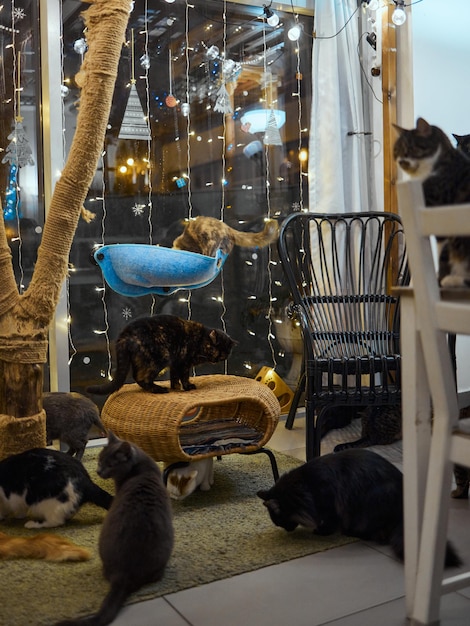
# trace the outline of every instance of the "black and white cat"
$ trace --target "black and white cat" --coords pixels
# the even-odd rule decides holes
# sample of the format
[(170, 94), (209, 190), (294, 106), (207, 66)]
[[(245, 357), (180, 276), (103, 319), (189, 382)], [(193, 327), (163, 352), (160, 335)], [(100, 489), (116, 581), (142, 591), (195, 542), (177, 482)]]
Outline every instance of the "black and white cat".
[(169, 494), (172, 499), (181, 500), (188, 496), (199, 488), (202, 491), (209, 491), (214, 482), (213, 457), (211, 457), (190, 462), (180, 462), (171, 464), (164, 469), (163, 477)]
[(116, 340), (116, 353), (117, 367), (112, 381), (103, 385), (94, 385), (87, 388), (88, 393), (107, 394), (118, 390), (125, 382), (130, 368), (136, 382), (147, 392), (156, 393), (168, 393), (168, 388), (158, 385), (154, 382), (167, 367), (170, 371), (171, 389), (180, 389), (180, 383), (184, 391), (195, 389), (195, 385), (189, 379), (191, 370), (194, 366), (206, 363), (215, 363), (226, 360), (236, 342), (221, 330), (207, 328), (201, 323), (169, 315), (155, 315), (134, 320), (124, 327)]
[(59, 451), (45, 448), (35, 448), (6, 458), (0, 462), (0, 519), (11, 517), (21, 519), (27, 517), (31, 519), (25, 523), (25, 528), (47, 528), (61, 526), (74, 515), (83, 504), (88, 502), (109, 510), (113, 497), (94, 483), (80, 461)]
[(46, 433), (48, 442), (56, 438), (68, 445), (67, 453), (81, 461), (86, 447), (90, 430), (94, 425), (99, 431), (102, 436), (106, 436), (106, 428), (101, 422), (98, 406), (91, 400), (78, 392), (49, 392), (43, 394), (43, 407), (46, 413)]
[[(299, 525), (313, 529), (316, 534), (326, 535), (338, 532), (346, 535), (390, 545), (398, 558), (403, 560), (404, 554), (403, 523), (403, 475), (390, 461), (367, 449), (350, 449), (318, 457), (282, 475), (271, 489), (258, 491), (257, 495), (262, 499), (274, 524), (291, 532)], [(445, 566), (457, 566), (462, 562), (453, 547), (448, 543)]]
[(97, 472), (103, 479), (112, 478), (115, 484), (116, 494), (112, 505), (103, 523), (99, 539), (99, 552), (103, 566), (103, 574), (110, 584), (110, 590), (96, 615), (87, 618), (61, 621), (57, 626), (104, 626), (112, 622), (120, 610), (128, 596), (147, 584), (158, 581), (162, 578), (173, 548), (174, 536), (170, 499), (165, 487), (160, 470), (154, 460), (135, 445), (120, 439), (109, 430), (108, 444), (99, 455)]
[[(461, 149), (455, 148), (445, 133), (439, 127), (430, 125), (422, 118), (418, 118), (416, 128), (408, 130), (395, 125), (399, 135), (394, 145), (394, 157), (399, 167), (411, 177), (422, 180), (423, 190), (426, 205), (430, 207), (435, 206), (470, 202), (470, 160)], [(453, 287), (470, 286), (470, 237), (450, 237), (438, 240), (439, 256), (439, 267), (438, 278), (441, 287)]]

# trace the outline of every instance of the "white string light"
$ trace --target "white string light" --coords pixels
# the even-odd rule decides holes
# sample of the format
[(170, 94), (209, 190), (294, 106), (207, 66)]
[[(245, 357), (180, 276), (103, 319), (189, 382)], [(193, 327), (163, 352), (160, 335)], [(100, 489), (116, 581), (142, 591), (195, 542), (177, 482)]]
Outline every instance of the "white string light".
[[(275, 336), (273, 333), (273, 323), (272, 319), (273, 311), (273, 294), (271, 249), (269, 245), (268, 250), (268, 264), (267, 268), (268, 282), (268, 299), (269, 297), (268, 311), (266, 317), (268, 321), (268, 328), (267, 339), (271, 352), (273, 363), (273, 369), (277, 367), (277, 362), (273, 342)], [(271, 74), (267, 72), (267, 66), (266, 27), (263, 23), (263, 69), (265, 80), (265, 105), (273, 109), (272, 78)], [(266, 169), (265, 173), (266, 179), (266, 189), (265, 189), (267, 204), (267, 217), (271, 219), (271, 194), (269, 178), (270, 174), (269, 146), (265, 144), (265, 155)]]

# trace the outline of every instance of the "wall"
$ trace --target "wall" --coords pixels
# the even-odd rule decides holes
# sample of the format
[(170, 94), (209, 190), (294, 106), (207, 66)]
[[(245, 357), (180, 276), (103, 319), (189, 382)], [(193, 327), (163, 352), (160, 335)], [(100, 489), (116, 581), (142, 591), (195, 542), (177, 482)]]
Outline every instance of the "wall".
[[(424, 117), (428, 122), (441, 128), (452, 138), (452, 134), (470, 134), (470, 115), (469, 111), (470, 93), (470, 83), (468, 79), (468, 60), (470, 56), (470, 39), (469, 35), (470, 13), (470, 2), (466, 0), (449, 0), (444, 3), (439, 0), (424, 0), (412, 6), (412, 45), (414, 112), (415, 119), (419, 116)], [(458, 375), (460, 389), (470, 389), (470, 373), (466, 363), (470, 349), (470, 337), (460, 337), (457, 341)]]

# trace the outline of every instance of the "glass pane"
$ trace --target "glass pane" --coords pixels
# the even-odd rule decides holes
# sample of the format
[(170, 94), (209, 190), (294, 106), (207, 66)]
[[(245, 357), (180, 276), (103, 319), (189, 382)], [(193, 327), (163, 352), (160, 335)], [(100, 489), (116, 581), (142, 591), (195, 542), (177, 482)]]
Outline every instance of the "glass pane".
[(12, 253), (13, 265), (18, 286), (22, 290), (30, 283), (44, 222), (44, 211), (42, 193), (42, 183), (39, 179), (38, 164), (42, 162), (42, 150), (39, 120), (40, 84), (39, 75), (40, 60), (37, 9), (34, 2), (5, 3), (1, 8), (0, 52), (0, 194), (7, 236)]
[[(90, 224), (80, 220), (72, 252), (69, 296), (71, 320), (71, 388), (79, 391), (106, 378), (114, 365), (112, 348), (114, 339), (130, 319), (163, 312), (197, 320), (211, 327), (223, 329), (239, 342), (226, 364), (197, 367), (197, 374), (225, 373), (254, 377), (263, 366), (273, 367), (290, 385), (295, 386), (301, 356), (299, 331), (285, 315), (288, 293), (274, 244), (263, 248), (234, 247), (221, 272), (208, 286), (166, 295), (124, 296), (109, 288), (92, 256), (96, 245), (123, 243), (169, 246), (182, 231), (184, 219), (201, 215), (214, 217), (241, 231), (259, 232), (268, 216), (278, 220), (307, 202), (306, 167), (298, 157), (307, 151), (311, 74), (312, 17), (297, 16), (303, 30), (298, 42), (290, 41), (287, 32), (293, 21), (292, 13), (280, 13), (280, 24), (274, 28), (265, 23), (262, 8), (232, 2), (206, 1), (195, 6), (181, 2), (169, 3), (162, 0), (151, 3), (136, 1), (130, 19), (126, 46), (123, 50), (103, 155), (85, 206), (97, 216)], [(64, 23), (64, 72), (69, 91), (64, 101), (68, 145), (73, 135), (80, 95), (74, 81), (86, 43), (78, 11), (67, 16)]]

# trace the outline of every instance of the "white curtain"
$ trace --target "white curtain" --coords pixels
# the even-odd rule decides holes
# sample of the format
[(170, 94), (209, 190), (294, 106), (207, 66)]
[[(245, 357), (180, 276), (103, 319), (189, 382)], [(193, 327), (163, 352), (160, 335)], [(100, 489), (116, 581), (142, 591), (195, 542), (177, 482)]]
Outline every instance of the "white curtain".
[(313, 86), (309, 152), (309, 210), (313, 212), (358, 212), (372, 210), (369, 199), (371, 195), (370, 151), (372, 144), (372, 136), (362, 133), (370, 131), (368, 107), (364, 107), (360, 61), (359, 56), (361, 10), (357, 0), (315, 0), (315, 27), (316, 37), (313, 42), (312, 63), (312, 74)]

